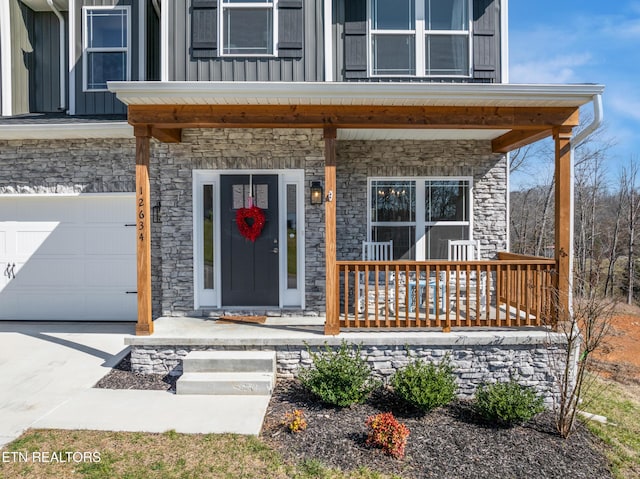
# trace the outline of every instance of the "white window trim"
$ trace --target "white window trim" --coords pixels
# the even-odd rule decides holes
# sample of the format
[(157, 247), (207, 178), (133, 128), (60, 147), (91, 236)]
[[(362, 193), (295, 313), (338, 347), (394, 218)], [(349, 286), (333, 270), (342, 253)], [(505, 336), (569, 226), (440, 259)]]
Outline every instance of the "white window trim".
[[(221, 245), (220, 210), (220, 175), (278, 175), (279, 227), (279, 242), (282, 252), (279, 256), (279, 308), (295, 307), (305, 309), (305, 206), (304, 195), (305, 189), (304, 170), (274, 169), (245, 170), (231, 169), (229, 170), (193, 170), (193, 260), (194, 282), (194, 310), (227, 307), (222, 305), (222, 289), (218, 286), (222, 284), (221, 259), (221, 247), (217, 247), (214, 252), (214, 290), (203, 290), (203, 244), (202, 207), (203, 201), (202, 190), (204, 185), (213, 185), (213, 206), (215, 218), (214, 245)], [(286, 251), (287, 237), (286, 184), (296, 184), (296, 206), (298, 218), (297, 245), (297, 289), (287, 289), (287, 256)], [(243, 309), (253, 309), (253, 307), (243, 307)]]
[[(231, 3), (225, 4), (225, 0), (220, 0), (218, 11), (218, 55), (222, 57), (263, 57), (272, 58), (278, 56), (278, 0), (271, 0), (270, 2), (258, 3)], [(273, 52), (264, 54), (250, 53), (245, 54), (239, 53), (224, 53), (224, 10), (229, 8), (233, 9), (250, 8), (262, 8), (266, 9), (270, 8), (272, 11), (272, 19), (273, 23), (272, 28), (273, 38), (272, 40)]]
[[(425, 237), (424, 232), (426, 226), (468, 226), (469, 230), (469, 240), (473, 240), (473, 220), (474, 198), (473, 194), (474, 188), (472, 176), (436, 176), (414, 177), (392, 177), (382, 176), (380, 177), (369, 177), (367, 183), (367, 241), (373, 241), (372, 236), (372, 227), (377, 226), (408, 227), (415, 226), (415, 233), (414, 242), (416, 253), (416, 261), (422, 261), (426, 260), (425, 249)], [(414, 221), (394, 222), (373, 222), (371, 216), (371, 189), (373, 181), (410, 181), (414, 182), (416, 191)], [(427, 181), (464, 181), (468, 182), (469, 207), (469, 221), (425, 221), (425, 185)]]
[[(367, 39), (368, 43), (367, 56), (368, 73), (370, 77), (377, 78), (463, 78), (467, 79), (473, 76), (473, 46), (472, 42), (473, 36), (473, 4), (472, 0), (467, 0), (468, 16), (468, 30), (429, 30), (425, 28), (425, 17), (424, 0), (414, 0), (415, 28), (404, 30), (379, 30), (373, 29), (372, 0), (367, 0)], [(427, 35), (463, 35), (468, 37), (468, 73), (464, 75), (432, 75), (426, 73), (425, 56), (425, 39)], [(415, 42), (415, 74), (374, 74), (373, 69), (373, 35), (392, 35), (394, 34), (413, 35)]]
[[(82, 22), (83, 26), (82, 37), (83, 82), (83, 92), (106, 92), (109, 88), (88, 88), (88, 54), (92, 52), (125, 52), (127, 60), (126, 65), (126, 76), (125, 81), (131, 81), (131, 54), (132, 50), (131, 41), (131, 6), (82, 6)], [(88, 17), (87, 12), (97, 10), (121, 10), (126, 12), (127, 24), (127, 44), (126, 48), (119, 47), (117, 48), (88, 48)]]

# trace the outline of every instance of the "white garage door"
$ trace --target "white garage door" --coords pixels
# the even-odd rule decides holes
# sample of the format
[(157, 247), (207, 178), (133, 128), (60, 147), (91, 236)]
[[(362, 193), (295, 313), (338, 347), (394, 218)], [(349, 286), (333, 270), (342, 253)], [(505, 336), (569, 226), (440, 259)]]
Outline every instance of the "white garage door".
[(0, 197), (0, 309), (0, 319), (25, 320), (107, 320), (136, 321), (136, 272), (135, 227), (135, 199), (133, 194), (116, 194), (68, 196), (12, 196)]

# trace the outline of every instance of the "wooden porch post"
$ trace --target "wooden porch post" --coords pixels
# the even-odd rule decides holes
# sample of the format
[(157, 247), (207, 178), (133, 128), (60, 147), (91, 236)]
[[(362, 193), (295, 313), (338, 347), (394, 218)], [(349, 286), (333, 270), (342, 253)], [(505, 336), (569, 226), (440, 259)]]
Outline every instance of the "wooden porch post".
[(136, 139), (136, 213), (137, 275), (137, 316), (136, 335), (151, 335), (153, 332), (151, 292), (151, 257), (150, 186), (149, 173), (151, 128), (146, 125), (134, 127), (134, 132)]
[(335, 128), (324, 128), (325, 150), (325, 190), (327, 197), (325, 203), (325, 247), (326, 269), (326, 308), (325, 335), (334, 335), (339, 334), (340, 330), (338, 312), (339, 314), (338, 299), (338, 277), (336, 265), (336, 154), (337, 132)]
[(572, 127), (563, 127), (552, 130), (555, 144), (555, 258), (557, 266), (557, 296), (556, 321), (566, 321), (570, 312), (570, 289), (572, 284), (570, 266), (572, 250), (572, 224), (571, 220), (572, 194), (571, 145)]

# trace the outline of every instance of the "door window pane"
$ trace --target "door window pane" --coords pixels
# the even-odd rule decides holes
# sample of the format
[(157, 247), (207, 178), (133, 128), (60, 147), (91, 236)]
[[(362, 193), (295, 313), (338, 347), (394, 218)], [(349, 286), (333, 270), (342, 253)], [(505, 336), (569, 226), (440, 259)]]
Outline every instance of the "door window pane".
[(214, 289), (214, 223), (213, 200), (213, 185), (203, 185), (203, 255), (204, 263), (203, 267), (204, 275), (204, 289)]
[(414, 4), (414, 0), (373, 0), (372, 5), (372, 28), (375, 30), (413, 30), (415, 25)]
[(229, 54), (271, 54), (273, 51), (273, 13), (271, 8), (226, 8), (224, 11), (224, 53)]
[(373, 73), (377, 75), (414, 75), (416, 70), (415, 63), (415, 35), (388, 35), (373, 35)]
[(291, 184), (286, 186), (287, 223), (287, 289), (297, 289), (298, 274), (297, 271), (297, 223), (297, 186)]

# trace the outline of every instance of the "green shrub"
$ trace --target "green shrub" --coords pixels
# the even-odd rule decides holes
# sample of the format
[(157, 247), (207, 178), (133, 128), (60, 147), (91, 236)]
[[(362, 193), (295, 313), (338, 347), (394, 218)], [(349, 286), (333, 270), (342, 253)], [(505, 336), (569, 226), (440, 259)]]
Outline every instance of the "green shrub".
[(437, 365), (416, 360), (397, 372), (393, 377), (391, 382), (396, 395), (418, 409), (425, 412), (454, 401), (457, 387), (448, 359)]
[(336, 352), (326, 346), (324, 351), (316, 353), (309, 351), (313, 361), (313, 366), (302, 370), (299, 376), (302, 385), (325, 403), (342, 407), (349, 406), (356, 403), (364, 402), (374, 388), (378, 387), (379, 383), (372, 378), (371, 369), (367, 363), (360, 355), (360, 347), (351, 347), (344, 341)]
[(527, 421), (544, 410), (543, 399), (537, 395), (532, 389), (518, 384), (513, 378), (508, 382), (489, 385), (484, 384), (479, 387), (476, 393), (475, 407), (478, 414), (488, 420), (497, 422), (506, 425), (511, 425)]

